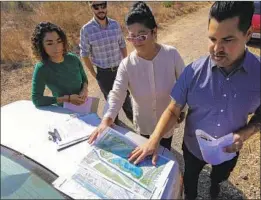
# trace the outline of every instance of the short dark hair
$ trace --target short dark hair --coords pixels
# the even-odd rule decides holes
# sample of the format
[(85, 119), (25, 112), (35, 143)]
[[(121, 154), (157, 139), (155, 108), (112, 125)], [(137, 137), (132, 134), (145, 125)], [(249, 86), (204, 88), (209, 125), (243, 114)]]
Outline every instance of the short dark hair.
[(136, 2), (132, 7), (126, 17), (125, 22), (127, 26), (131, 25), (135, 23), (139, 23), (150, 29), (153, 29), (158, 26), (157, 25), (154, 17), (152, 13), (150, 8), (143, 2)]
[[(88, 1), (87, 3), (90, 5), (92, 5), (94, 1)], [(100, 1), (106, 3), (107, 5), (107, 1)], [(97, 2), (99, 2), (98, 0)]]
[(68, 43), (66, 35), (64, 31), (58, 26), (50, 22), (40, 22), (35, 28), (31, 38), (32, 48), (34, 56), (42, 61), (44, 61), (48, 60), (49, 56), (48, 55), (45, 51), (43, 45), (43, 40), (47, 32), (54, 32), (54, 31), (58, 34), (62, 41), (64, 46), (64, 53), (65, 55), (68, 51)]
[(239, 30), (243, 32), (245, 34), (251, 25), (252, 18), (254, 11), (254, 3), (250, 1), (216, 1), (211, 7), (209, 14), (209, 23), (212, 17), (213, 18), (220, 22), (227, 19), (239, 16), (239, 22), (238, 26)]

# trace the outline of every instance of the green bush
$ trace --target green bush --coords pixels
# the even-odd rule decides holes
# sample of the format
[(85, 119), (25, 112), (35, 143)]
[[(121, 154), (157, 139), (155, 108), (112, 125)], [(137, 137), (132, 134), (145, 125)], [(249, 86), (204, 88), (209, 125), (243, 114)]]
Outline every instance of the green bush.
[(168, 8), (172, 7), (173, 3), (172, 1), (165, 1), (164, 3), (163, 1), (163, 6), (167, 8)]

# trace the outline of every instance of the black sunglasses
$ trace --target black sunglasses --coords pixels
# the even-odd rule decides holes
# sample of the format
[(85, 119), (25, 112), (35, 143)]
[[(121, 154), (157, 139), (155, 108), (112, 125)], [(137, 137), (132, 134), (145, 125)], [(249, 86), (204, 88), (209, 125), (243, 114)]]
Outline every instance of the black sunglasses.
[(103, 2), (105, 3), (97, 4), (93, 4), (92, 7), (94, 10), (99, 10), (99, 6), (101, 9), (105, 9), (107, 6), (107, 2)]

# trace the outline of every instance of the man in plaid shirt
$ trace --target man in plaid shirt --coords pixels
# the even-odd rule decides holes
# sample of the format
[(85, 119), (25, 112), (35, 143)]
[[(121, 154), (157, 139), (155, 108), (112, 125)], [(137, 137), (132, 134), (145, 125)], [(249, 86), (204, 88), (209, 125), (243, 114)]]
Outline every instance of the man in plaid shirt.
[[(118, 67), (122, 59), (126, 57), (127, 53), (126, 44), (119, 24), (114, 20), (107, 17), (107, 2), (94, 1), (89, 3), (94, 16), (93, 19), (83, 26), (80, 32), (80, 54), (84, 63), (87, 67), (92, 75), (95, 77), (102, 92), (106, 100), (109, 93), (113, 86), (114, 81), (116, 77)], [(128, 92), (127, 96), (123, 105), (123, 109), (128, 119), (132, 121), (133, 119), (132, 107), (130, 97)], [(95, 71), (93, 66), (97, 66), (97, 74)], [(114, 121), (117, 123), (118, 120)]]

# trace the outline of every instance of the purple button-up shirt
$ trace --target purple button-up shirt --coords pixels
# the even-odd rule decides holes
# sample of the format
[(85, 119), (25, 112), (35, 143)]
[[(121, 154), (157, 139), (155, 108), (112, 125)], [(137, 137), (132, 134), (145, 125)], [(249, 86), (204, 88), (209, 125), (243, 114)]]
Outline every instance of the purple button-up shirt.
[(197, 129), (201, 129), (210, 135), (215, 138), (219, 138), (235, 131), (247, 124), (248, 114), (255, 112), (260, 105), (260, 58), (251, 53), (246, 49), (245, 57), (242, 63), (234, 71), (227, 75), (218, 67), (214, 63), (209, 56), (201, 58), (187, 66), (175, 85), (172, 90), (171, 97), (179, 104), (183, 106), (187, 103), (189, 107), (184, 132), (184, 142), (190, 152), (198, 158), (203, 160), (201, 152), (197, 141), (195, 132)]

